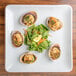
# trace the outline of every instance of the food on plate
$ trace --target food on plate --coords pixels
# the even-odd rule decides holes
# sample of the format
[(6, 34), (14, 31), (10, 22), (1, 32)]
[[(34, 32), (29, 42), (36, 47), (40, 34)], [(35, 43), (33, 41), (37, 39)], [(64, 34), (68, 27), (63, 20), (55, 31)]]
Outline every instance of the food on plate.
[(53, 31), (57, 31), (57, 30), (61, 29), (63, 24), (62, 23), (60, 20), (54, 17), (49, 17), (47, 20), (47, 24), (49, 28)]
[(31, 11), (27, 13), (21, 17), (20, 22), (25, 25), (29, 26), (35, 23), (37, 19), (37, 13), (35, 11)]
[(48, 40), (48, 36), (49, 34), (48, 33), (49, 31), (47, 27), (42, 24), (41, 24), (37, 26), (33, 25), (29, 27), (26, 29), (25, 30), (24, 40), (24, 44), (28, 45), (29, 46), (29, 50), (32, 51), (37, 51), (41, 53), (41, 51), (42, 53), (44, 49), (48, 49), (49, 45), (50, 45), (50, 41)]
[(18, 31), (16, 31), (12, 33), (12, 42), (15, 47), (20, 47), (23, 43), (23, 38), (22, 34)]
[(23, 53), (20, 57), (20, 62), (23, 63), (30, 64), (34, 63), (37, 59), (37, 57), (33, 54), (29, 52), (25, 52), (27, 53)]
[(51, 60), (55, 60), (59, 58), (61, 53), (60, 47), (59, 44), (54, 44), (49, 50), (49, 56)]

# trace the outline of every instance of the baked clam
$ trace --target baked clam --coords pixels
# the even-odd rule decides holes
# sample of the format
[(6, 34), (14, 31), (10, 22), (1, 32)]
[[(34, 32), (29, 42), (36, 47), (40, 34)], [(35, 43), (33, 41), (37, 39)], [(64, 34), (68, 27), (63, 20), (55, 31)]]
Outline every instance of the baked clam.
[(54, 46), (53, 44), (49, 50), (48, 55), (51, 60), (56, 60), (60, 57), (61, 51), (59, 44), (54, 44)]
[(20, 61), (21, 63), (30, 64), (34, 63), (37, 59), (37, 58), (34, 54), (30, 52), (25, 52), (27, 53), (23, 53), (20, 57)]
[(35, 23), (37, 19), (37, 13), (35, 11), (31, 11), (27, 13), (22, 16), (20, 20), (21, 24), (29, 26)]
[(47, 19), (47, 24), (49, 28), (53, 31), (56, 31), (62, 28), (63, 25), (61, 21), (58, 19), (54, 17), (50, 17), (48, 18)]
[(18, 31), (14, 31), (16, 32), (12, 32), (12, 42), (15, 47), (20, 47), (23, 43), (23, 38), (22, 34)]

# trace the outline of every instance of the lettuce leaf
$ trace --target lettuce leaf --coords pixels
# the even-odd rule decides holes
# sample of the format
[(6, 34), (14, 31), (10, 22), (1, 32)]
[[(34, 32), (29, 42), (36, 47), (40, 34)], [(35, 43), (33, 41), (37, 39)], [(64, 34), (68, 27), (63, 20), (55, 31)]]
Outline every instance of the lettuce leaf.
[[(44, 49), (48, 49), (49, 45), (50, 45), (50, 41), (48, 41), (48, 35), (49, 29), (45, 26), (42, 24), (41, 24), (37, 26), (33, 25), (29, 27), (25, 30), (27, 30), (27, 35), (23, 37), (25, 37), (24, 40), (24, 44), (29, 46), (29, 50), (32, 51), (37, 51), (41, 53), (42, 53)], [(38, 45), (38, 44), (39, 43), (32, 40), (36, 37), (38, 37), (38, 35), (42, 35), (42, 38), (47, 40), (44, 41)]]

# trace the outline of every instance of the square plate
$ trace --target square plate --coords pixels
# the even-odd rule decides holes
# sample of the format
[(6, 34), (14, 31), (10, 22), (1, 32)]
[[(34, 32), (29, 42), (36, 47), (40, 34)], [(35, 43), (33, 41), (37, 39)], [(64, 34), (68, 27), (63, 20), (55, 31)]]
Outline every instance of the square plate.
[[(6, 71), (11, 72), (69, 72), (71, 71), (73, 66), (72, 49), (72, 10), (71, 6), (67, 5), (8, 5), (5, 10), (5, 34), (6, 32), (5, 37), (5, 51), (6, 49), (5, 56), (5, 67)], [(35, 24), (37, 25), (41, 24), (45, 24), (47, 26), (45, 23), (46, 19), (46, 18), (51, 16), (55, 17), (59, 19), (63, 22), (63, 28), (55, 32), (50, 31), (50, 34), (53, 36), (49, 38), (52, 42), (53, 43), (59, 43), (61, 48), (61, 55), (59, 59), (53, 62), (50, 60), (49, 59), (47, 53), (48, 55), (48, 50), (44, 50), (44, 52), (43, 53), (39, 53), (34, 51), (32, 52), (35, 53), (37, 57), (38, 58), (36, 62), (32, 64), (23, 64), (19, 62), (19, 58), (20, 56), (23, 52), (27, 52), (28, 51), (26, 45), (22, 45), (21, 47), (17, 48), (14, 47), (11, 42), (11, 32), (15, 30), (19, 30), (22, 34), (23, 32), (23, 28), (27, 28), (27, 27), (20, 24), (19, 21), (19, 20), (21, 16), (29, 11), (33, 11), (32, 10), (37, 12), (38, 14), (38, 18)]]

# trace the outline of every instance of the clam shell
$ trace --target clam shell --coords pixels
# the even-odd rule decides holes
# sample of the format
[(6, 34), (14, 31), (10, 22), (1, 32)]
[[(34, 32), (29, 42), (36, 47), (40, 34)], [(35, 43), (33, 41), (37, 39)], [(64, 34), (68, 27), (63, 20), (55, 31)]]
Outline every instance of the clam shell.
[[(56, 60), (60, 58), (55, 59), (55, 60), (53, 59), (52, 58), (50, 54), (50, 50), (51, 51), (53, 47), (57, 47), (60, 51), (60, 55), (61, 55), (61, 50), (59, 44), (55, 43), (57, 44), (53, 44), (50, 48), (48, 52), (48, 57), (49, 55), (50, 60), (55, 61)], [(59, 56), (59, 57), (60, 57), (61, 56)]]
[[(30, 64), (34, 63), (37, 59), (37, 58), (33, 53), (29, 52), (27, 52), (23, 53), (20, 57), (20, 62), (26, 64)], [(34, 62), (26, 63), (23, 62), (22, 59), (24, 55), (26, 55), (29, 54), (34, 55), (36, 59), (35, 58)]]
[[(11, 33), (12, 37), (11, 35), (12, 39), (12, 44), (16, 47), (20, 47), (23, 43), (24, 39), (23, 41), (23, 35), (18, 31), (14, 31)], [(15, 33), (19, 33), (22, 39), (22, 44), (18, 46), (14, 43), (13, 38), (14, 34), (17, 34)]]
[[(56, 31), (62, 28), (63, 24), (58, 18), (59, 23), (60, 21), (60, 25), (59, 29), (53, 30), (53, 29), (49, 27), (48, 22), (48, 21), (50, 17), (49, 16), (46, 20), (46, 23), (48, 26), (52, 31)], [(56, 17), (56, 19), (57, 19), (57, 18)]]
[[(35, 11), (31, 11), (27, 13), (22, 16), (21, 15), (20, 22), (22, 25), (25, 25), (22, 21), (23, 17), (26, 15), (30, 14), (34, 16), (35, 20), (33, 23), (34, 24), (36, 22), (37, 18), (37, 13)], [(29, 26), (31, 25), (26, 25), (28, 26)]]

